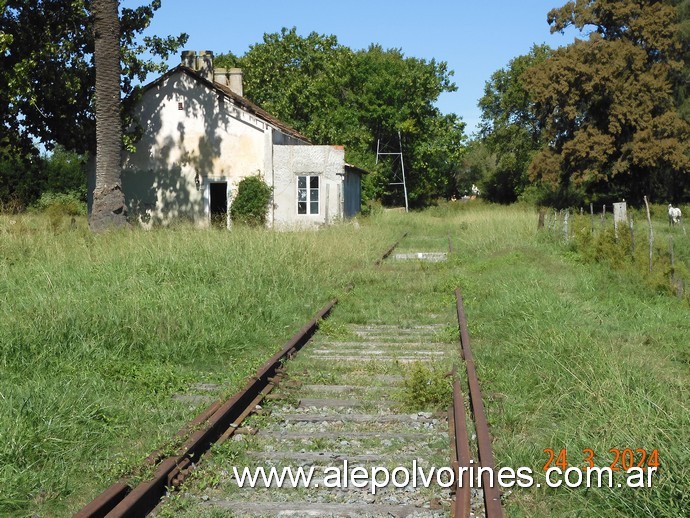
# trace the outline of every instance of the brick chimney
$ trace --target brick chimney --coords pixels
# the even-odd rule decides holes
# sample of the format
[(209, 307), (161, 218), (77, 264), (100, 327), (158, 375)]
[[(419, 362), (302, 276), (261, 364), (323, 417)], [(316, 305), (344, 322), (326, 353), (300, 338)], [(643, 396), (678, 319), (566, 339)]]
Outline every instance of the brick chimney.
[(214, 71), (213, 64), (213, 52), (209, 51), (200, 51), (197, 58), (197, 71), (206, 79), (213, 82)]
[(194, 51), (184, 50), (186, 51), (182, 51), (181, 60), (182, 65), (193, 70), (196, 70), (196, 52)]
[(243, 73), (241, 68), (232, 68), (228, 69), (222, 68), (214, 69), (214, 80), (215, 82), (227, 87), (239, 96), (243, 96)]
[(212, 82), (213, 80), (213, 52), (209, 51), (199, 51), (198, 55), (195, 51), (183, 51), (181, 55), (181, 64), (189, 68), (198, 72), (204, 78)]

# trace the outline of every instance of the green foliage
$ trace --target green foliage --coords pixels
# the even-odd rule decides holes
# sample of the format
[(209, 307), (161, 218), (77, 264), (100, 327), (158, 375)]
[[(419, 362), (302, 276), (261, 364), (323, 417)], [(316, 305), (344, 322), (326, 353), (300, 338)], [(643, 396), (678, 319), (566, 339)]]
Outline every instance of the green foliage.
[(280, 33), (264, 34), (263, 42), (252, 46), (244, 56), (222, 55), (215, 59), (219, 66), (240, 66), (244, 69), (245, 95), (271, 113), (292, 125), (315, 143), (346, 145), (346, 159), (372, 172), (365, 179), (363, 189), (365, 199), (380, 198), (389, 204), (402, 205), (402, 189), (388, 187), (398, 166), (391, 163), (375, 164), (378, 139), (386, 151), (399, 151), (398, 131), (401, 133), (410, 202), (414, 206), (423, 206), (435, 198), (449, 196), (455, 188), (454, 182), (464, 141), (464, 125), (455, 114), (443, 115), (434, 105), (440, 94), (456, 90), (446, 63), (407, 57), (398, 49), (384, 50), (381, 46), (372, 44), (368, 49), (355, 51), (338, 43), (336, 37), (312, 33), (305, 37), (298, 35), (296, 29), (283, 29)]
[[(690, 302), (690, 295), (682, 285), (685, 280), (690, 278), (690, 249), (685, 235), (679, 235), (683, 231), (677, 227), (669, 227), (666, 218), (667, 206), (651, 206), (651, 214), (654, 230), (654, 241), (652, 251), (652, 269), (649, 271), (649, 253), (648, 230), (645, 211), (628, 208), (628, 214), (636, 222), (632, 232), (627, 224), (621, 225), (616, 236), (610, 214), (608, 218), (602, 219), (600, 214), (596, 214), (593, 220), (590, 215), (571, 215), (572, 239), (568, 244), (569, 249), (583, 263), (599, 263), (622, 273), (661, 294), (681, 297)], [(552, 220), (546, 227), (557, 242), (563, 240), (563, 219), (560, 215), (557, 222)], [(670, 247), (674, 248), (674, 260), (672, 265)]]
[(40, 183), (41, 173), (40, 161), (34, 156), (24, 156), (14, 150), (6, 149), (0, 149), (0, 212), (19, 212), (36, 199), (40, 193)]
[(266, 222), (268, 207), (271, 200), (272, 188), (267, 185), (260, 176), (251, 176), (245, 178), (239, 182), (236, 195), (230, 209), (232, 221), (253, 226), (263, 226)]
[(54, 214), (59, 214), (67, 216), (85, 216), (87, 213), (86, 200), (83, 194), (76, 191), (62, 192), (45, 191), (35, 203), (34, 206), (37, 210)]
[(534, 106), (525, 86), (524, 77), (534, 66), (547, 60), (553, 51), (546, 45), (535, 45), (527, 55), (519, 56), (511, 60), (506, 68), (495, 72), (485, 86), (484, 95), (478, 103), (483, 113), (480, 134), (482, 145), (486, 147), (492, 162), (491, 167), (485, 168), (483, 187), (483, 195), (491, 201), (502, 203), (511, 203), (519, 198), (529, 183), (527, 170), (532, 158), (541, 145), (541, 126), (533, 110)]
[[(4, 158), (0, 158), (0, 209), (5, 212), (20, 211), (38, 202), (37, 208), (44, 210), (50, 205), (65, 205), (64, 214), (76, 215), (85, 213), (81, 209), (86, 199), (86, 162), (85, 157), (65, 150), (58, 146), (52, 153), (40, 157), (33, 154), (24, 157), (15, 149), (5, 149)], [(73, 205), (67, 209), (66, 205)], [(45, 200), (39, 201), (45, 196)]]
[(631, 4), (612, 0), (576, 0), (548, 13), (552, 31), (560, 31), (569, 26), (594, 28), (589, 37), (557, 50), (549, 59), (534, 67), (523, 79), (534, 105), (534, 113), (543, 128), (543, 146), (530, 164), (531, 178), (562, 189), (574, 186), (585, 191), (586, 201), (600, 199), (604, 202), (610, 195), (621, 195), (630, 200), (641, 200), (643, 195), (672, 198), (679, 196), (685, 183), (684, 172), (690, 167), (689, 150), (690, 126), (678, 115), (672, 94), (671, 71), (681, 68), (678, 41), (677, 11), (668, 3), (651, 0)]
[[(461, 165), (460, 169), (457, 174), (456, 181), (458, 191), (458, 195), (469, 194), (472, 184), (480, 186), (484, 192), (491, 186), (490, 180), (495, 174), (497, 163), (497, 158), (495, 154), (490, 151), (489, 147), (483, 140), (475, 139), (468, 143)], [(488, 198), (497, 201), (491, 193)]]
[[(91, 2), (84, 0), (68, 0), (27, 2), (23, 0), (4, 0), (0, 15), (0, 46), (4, 47), (0, 61), (0, 143), (30, 151), (37, 139), (49, 149), (58, 143), (68, 150), (84, 153), (95, 149), (95, 122), (93, 108), (95, 77), (93, 62), (94, 34), (90, 10)], [(133, 80), (143, 81), (148, 73), (166, 71), (165, 60), (186, 42), (187, 36), (183, 34), (177, 37), (141, 36), (150, 24), (154, 13), (161, 5), (161, 0), (154, 0), (136, 8), (127, 7), (121, 8), (122, 92), (125, 96), (133, 92)]]
[(411, 410), (444, 411), (452, 404), (452, 380), (448, 373), (448, 369), (440, 365), (427, 365), (421, 362), (415, 362), (405, 369), (402, 388), (402, 395), (405, 406)]
[(86, 166), (86, 156), (77, 154), (66, 150), (59, 145), (48, 155), (42, 157), (43, 167), (43, 174), (44, 182), (42, 186), (42, 190), (56, 193), (73, 193), (80, 199), (85, 200), (87, 195)]

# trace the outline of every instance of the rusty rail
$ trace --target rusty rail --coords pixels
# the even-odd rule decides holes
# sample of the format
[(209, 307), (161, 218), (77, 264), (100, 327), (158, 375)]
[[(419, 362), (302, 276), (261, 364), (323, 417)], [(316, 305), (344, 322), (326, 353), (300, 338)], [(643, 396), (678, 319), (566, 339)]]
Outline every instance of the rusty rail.
[(449, 418), (452, 441), (452, 451), (451, 464), (453, 469), (459, 476), (459, 484), (455, 489), (452, 512), (453, 518), (469, 518), (471, 509), (471, 492), (470, 473), (468, 469), (460, 472), (461, 467), (469, 468), (471, 464), (471, 459), (469, 439), (467, 432), (467, 426), (463, 395), (460, 387), (460, 383), (456, 375), (455, 367), (452, 374), (453, 378), (453, 404), (449, 411)]
[[(456, 288), (455, 292), (457, 304), (457, 314), (460, 333), (461, 353), (466, 368), (468, 383), (470, 404), (475, 425), (480, 466), (490, 468), (492, 473), (496, 470), (491, 445), (491, 437), (484, 407), (482, 400), (480, 388), (471, 350), (467, 321), (460, 289)], [(482, 472), (482, 486), (484, 497), (486, 518), (503, 518), (503, 513), (500, 490), (497, 484), (492, 487), (490, 483), (490, 476), (489, 472)], [(466, 440), (463, 438), (458, 439), (458, 431), (467, 430), (458, 423), (461, 414), (464, 421), (464, 403), (457, 378), (454, 385), (454, 406), (456, 437), (456, 451), (460, 451), (459, 442)], [(458, 503), (456, 494), (455, 517), (469, 516), (469, 514), (457, 514), (463, 509), (463, 502)], [(461, 468), (463, 466), (458, 452), (458, 461)], [(468, 457), (465, 466), (470, 466)]]
[(151, 455), (148, 460), (151, 465), (157, 463), (157, 469), (151, 478), (132, 488), (126, 480), (121, 480), (109, 488), (75, 515), (77, 518), (96, 517), (122, 517), (145, 516), (155, 508), (166, 493), (168, 487), (179, 485), (202, 454), (208, 450), (219, 438), (223, 440), (232, 434), (241, 422), (279, 381), (281, 364), (306, 344), (316, 331), (320, 320), (327, 317), (338, 300), (333, 300), (323, 308), (270, 359), (260, 368), (243, 389), (219, 407), (216, 402), (177, 434), (187, 434), (182, 430), (191, 430), (201, 425), (202, 427), (194, 432), (174, 455), (166, 457)]
[(381, 258), (380, 258), (375, 262), (375, 266), (380, 266), (383, 261), (390, 256), (390, 255), (404, 238), (408, 235), (408, 232), (405, 232), (398, 241), (397, 241), (390, 247), (384, 253)]

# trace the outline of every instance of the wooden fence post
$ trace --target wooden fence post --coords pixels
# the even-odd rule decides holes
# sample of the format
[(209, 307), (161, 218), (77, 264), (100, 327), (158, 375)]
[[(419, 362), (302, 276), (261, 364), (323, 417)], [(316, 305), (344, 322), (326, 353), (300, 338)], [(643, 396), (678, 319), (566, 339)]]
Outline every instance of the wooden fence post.
[(633, 261), (634, 261), (635, 257), (635, 246), (634, 225), (633, 216), (634, 215), (630, 214), (629, 219), (629, 224), (631, 240), (631, 253)]
[(569, 221), (569, 209), (565, 209), (564, 222), (564, 238), (567, 243), (569, 239), (568, 225)]
[(645, 203), (646, 209), (647, 218), (649, 229), (649, 273), (653, 272), (652, 271), (653, 259), (653, 230), (650, 213), (649, 204), (646, 196), (643, 197)]
[(674, 253), (673, 240), (673, 236), (669, 236), (669, 250), (671, 270), (669, 275), (672, 286), (675, 286), (675, 262)]

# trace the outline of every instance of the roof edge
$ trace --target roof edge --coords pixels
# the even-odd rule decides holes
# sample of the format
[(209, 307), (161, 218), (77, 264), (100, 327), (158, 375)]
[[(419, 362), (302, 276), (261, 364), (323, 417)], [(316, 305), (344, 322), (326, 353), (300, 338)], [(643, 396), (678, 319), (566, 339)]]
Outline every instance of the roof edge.
[(366, 175), (370, 174), (370, 172), (357, 166), (350, 164), (346, 162), (345, 164), (345, 168), (359, 174)]
[(281, 121), (249, 100), (244, 97), (239, 95), (221, 84), (210, 81), (194, 70), (181, 64), (172, 68), (156, 79), (142, 87), (139, 93), (142, 94), (158, 85), (176, 73), (181, 72), (188, 75), (208, 88), (213, 90), (225, 96), (233, 101), (246, 111), (254, 115), (275, 128), (292, 137), (303, 141), (306, 143), (313, 144), (308, 138), (286, 123)]

